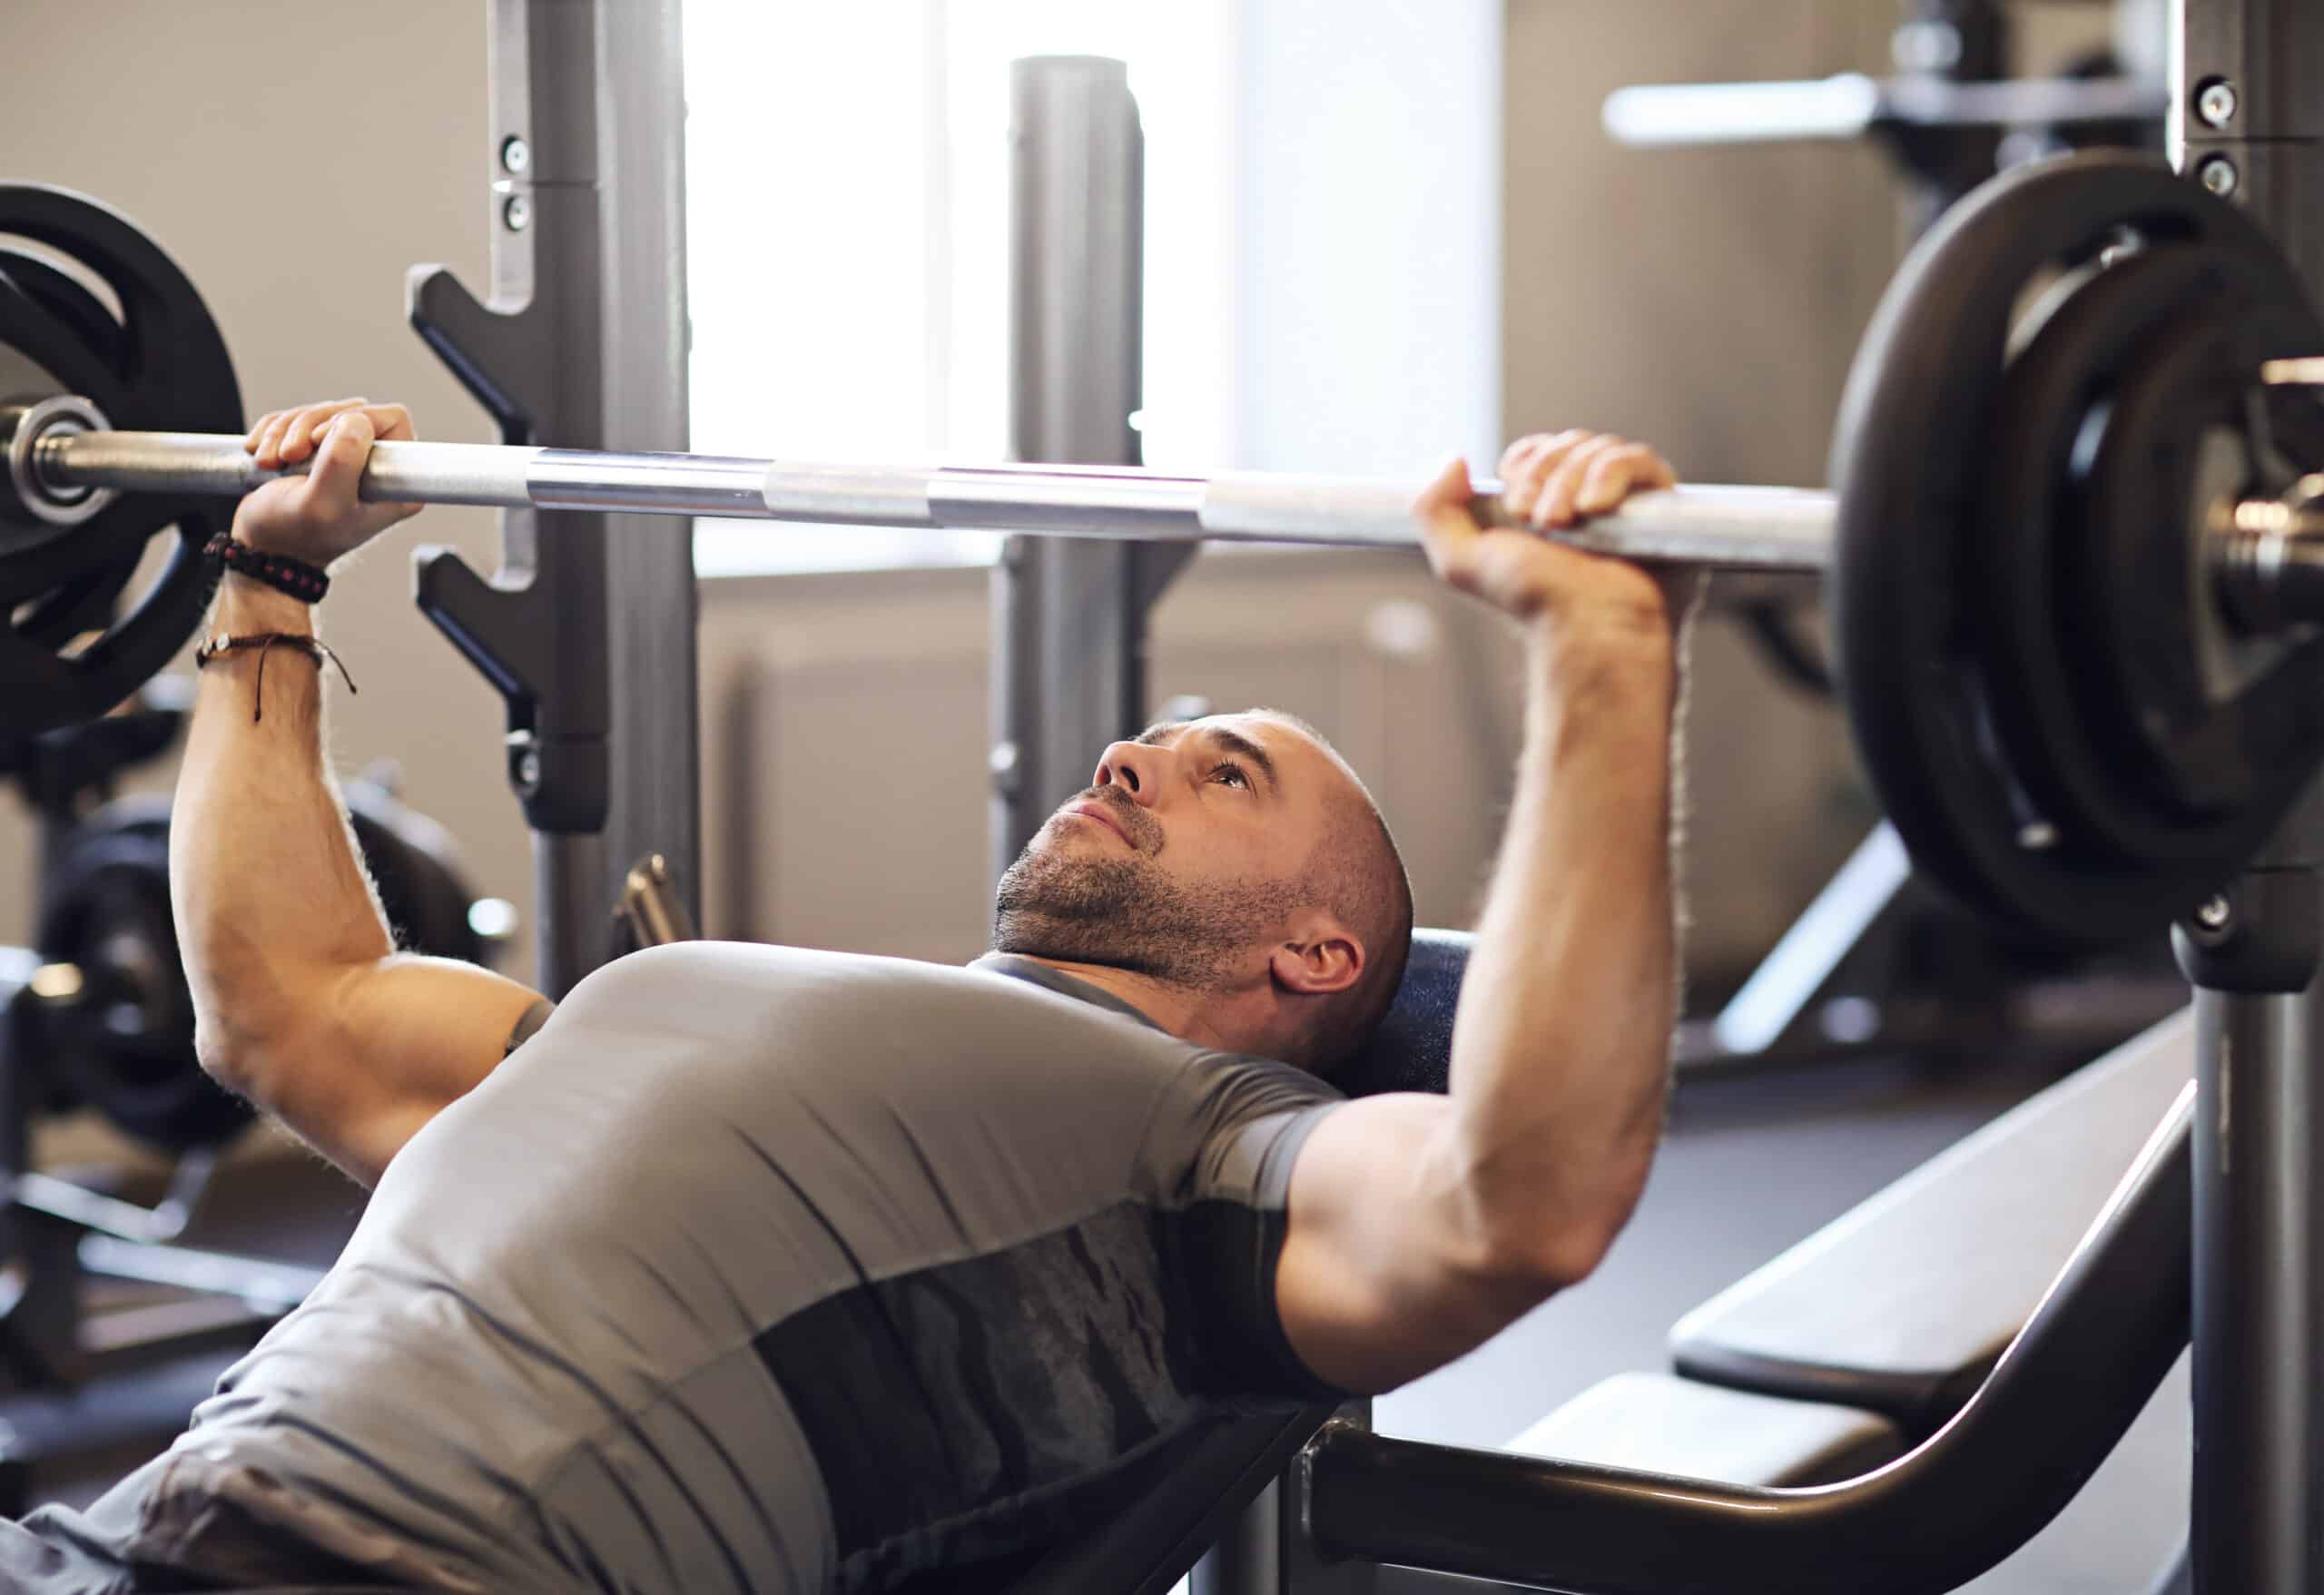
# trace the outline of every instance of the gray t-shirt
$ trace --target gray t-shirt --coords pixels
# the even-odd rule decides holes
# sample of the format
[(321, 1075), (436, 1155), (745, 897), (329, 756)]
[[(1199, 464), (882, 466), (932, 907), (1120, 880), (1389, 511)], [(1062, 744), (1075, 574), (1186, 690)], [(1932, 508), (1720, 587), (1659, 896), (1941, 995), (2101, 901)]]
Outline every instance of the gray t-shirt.
[[(991, 956), (967, 969), (760, 946), (694, 942), (635, 954), (593, 974), (487, 1080), (427, 1126), (389, 1167), (347, 1251), (319, 1290), (227, 1374), (174, 1449), (114, 1492), (134, 1501), (138, 1556), (193, 1569), (232, 1566), (256, 1526), (374, 1575), (451, 1587), (863, 1591), (1046, 1539), (1135, 1484), (1139, 1462), (1227, 1405), (1332, 1398), (1289, 1350), (1272, 1288), (1293, 1157), (1336, 1092), (1304, 1070), (1180, 1041), (1094, 988), (1022, 960)], [(91, 1518), (126, 1521), (111, 1497)]]

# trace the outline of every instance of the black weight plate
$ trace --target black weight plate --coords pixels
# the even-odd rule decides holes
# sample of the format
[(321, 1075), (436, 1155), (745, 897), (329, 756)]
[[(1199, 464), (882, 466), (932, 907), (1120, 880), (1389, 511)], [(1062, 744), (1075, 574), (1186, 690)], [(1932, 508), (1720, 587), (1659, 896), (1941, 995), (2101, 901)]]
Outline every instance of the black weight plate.
[[(0, 603), (11, 611), (12, 624), (0, 631), (0, 680), (11, 688), (0, 704), (0, 737), (12, 737), (89, 718), (109, 710), (168, 662), (197, 626), (210, 590), (199, 547), (231, 521), (231, 502), (162, 494), (122, 498), (80, 527), (0, 524)], [(28, 239), (71, 259), (104, 282), (123, 307), (117, 324), (86, 289), (30, 255), (11, 250), (0, 262), (0, 340), (47, 371), (69, 391), (88, 397), (118, 429), (239, 432), (243, 427), (240, 395), (222, 337), (192, 284), (162, 251), (123, 217), (80, 195), (32, 185), (0, 185), (0, 235)], [(142, 551), (150, 537), (172, 528), (179, 542), (162, 575), (103, 635), (68, 658), (55, 651), (54, 637), (68, 614), (84, 614), (114, 566)]]
[[(103, 369), (120, 370), (127, 359), (123, 327), (86, 286), (45, 261), (23, 251), (0, 248), (0, 290), (19, 293), (54, 319), (71, 344), (94, 353)], [(29, 602), (14, 621), (15, 635), (53, 649), (64, 646), (86, 631), (102, 630), (112, 619), (114, 602), (134, 575), (143, 551), (143, 538), (120, 535), (117, 551), (103, 564), (94, 565)]]
[[(2296, 472), (2324, 461), (2324, 417), (2304, 390), (2277, 390), (2263, 399), (2253, 376), (2264, 359), (2324, 352), (2324, 330), (2296, 281), (2280, 281), (2268, 301), (2237, 300), (2156, 333), (2093, 427), (2083, 452), (2093, 577), (2071, 594), (2070, 615), (2093, 640), (2092, 722), (2162, 792), (2184, 807), (2240, 813), (2246, 830), (2240, 851), (2255, 846), (2304, 789), (2324, 748), (2324, 640), (2302, 634), (2256, 639), (2240, 636), (2222, 614), (2211, 560), (2189, 556), (2188, 527), (2203, 523), (2215, 492), (2278, 495)], [(2264, 402), (2271, 449), (2254, 448), (2247, 432), (2253, 403)], [(2202, 458), (2206, 436), (2228, 450), (2212, 480)]]
[[(25, 288), (24, 256), (11, 254), (19, 271), (0, 278), (0, 342), (33, 361), (55, 383), (55, 390), (89, 398), (109, 418), (138, 404), (124, 371), (125, 331), (115, 322), (113, 331), (92, 340), (83, 337), (84, 314), (58, 313), (55, 295), (39, 296)], [(141, 556), (148, 537), (169, 522), (152, 519), (157, 499), (120, 500), (87, 522), (70, 527), (0, 518), (0, 603), (22, 604), (112, 561)], [(91, 297), (84, 305), (105, 314)]]
[[(2223, 239), (2213, 244), (2162, 243), (2133, 252), (2062, 294), (2009, 363), (1996, 415), (1996, 458), (1974, 529), (1976, 560), (1970, 578), (1985, 601), (1981, 663), (1999, 750), (2048, 828), (2049, 851), (2103, 891), (2128, 868), (2137, 898), (2162, 890), (2181, 904), (2196, 901), (2218, 884), (2221, 861), (2243, 857), (2261, 841), (2287, 798), (2283, 765), (2238, 772), (2217, 763), (2170, 771), (2123, 734), (2144, 716), (2112, 669), (2113, 643), (2089, 621), (2085, 599), (2111, 591), (2141, 611), (2142, 668), (2170, 668), (2154, 650), (2175, 630), (2182, 675), (2194, 674), (2186, 619), (2193, 606), (2194, 522), (2147, 503), (2133, 513), (2154, 531), (2134, 564), (2080, 490), (2074, 463), (2118, 381), (2148, 369), (2156, 340), (2180, 326), (2225, 318), (2253, 326), (2251, 347), (2296, 350), (2313, 346), (2319, 334), (2295, 298), (2292, 319), (2264, 313), (2269, 300), (2297, 290), (2273, 255), (2246, 261)], [(2235, 712), (2219, 704), (2200, 711), (2223, 729)]]
[[(131, 1136), (172, 1154), (223, 1143), (240, 1133), (254, 1115), (249, 1104), (221, 1088), (201, 1069), (194, 1049), (194, 1019), (171, 916), (168, 869), (169, 804), (165, 799), (132, 796), (109, 803), (69, 832), (48, 872), (37, 942), (44, 962), (71, 962), (84, 970), (84, 999), (44, 1007), (38, 1062), (51, 1108), (90, 1108)], [(487, 961), (488, 950), (468, 921), (471, 895), (452, 857), (448, 834), (373, 783), (357, 781), (346, 791), (351, 829), (399, 949), (476, 962)]]
[(171, 1154), (219, 1145), (237, 1136), (255, 1116), (251, 1105), (217, 1086), (199, 1067), (194, 1049), (195, 1021), (172, 919), (168, 871), (167, 801), (129, 798), (107, 806), (68, 834), (50, 871), (37, 940), (44, 961), (74, 964), (84, 972), (79, 999), (44, 1007), (39, 1061), (51, 1107), (86, 1106), (123, 1132)]
[(44, 258), (22, 250), (0, 247), (0, 275), (62, 323), (67, 335), (96, 356), (109, 370), (125, 369), (128, 352), (123, 327), (113, 312), (86, 285)]
[(457, 871), (452, 839), (443, 827), (401, 804), (387, 789), (365, 779), (350, 783), (342, 794), (379, 897), (382, 913), (399, 948), (473, 963), (489, 963), (491, 950), (469, 921), (474, 895)]
[(1832, 594), (1837, 655), (1851, 728), (1874, 785), (1920, 871), (1992, 924), (2072, 943), (2102, 943), (2151, 931), (2184, 909), (2175, 872), (2162, 879), (2138, 861), (2107, 867), (2026, 844), (2040, 816), (1997, 745), (1984, 664), (1987, 596), (1978, 590), (1974, 527), (1997, 443), (1994, 431), (2013, 310), (2021, 293), (2054, 264), (2088, 258), (2122, 229), (2154, 245), (2175, 241), (2255, 255), (2269, 247), (2253, 222), (2163, 166), (2135, 155), (2102, 151), (2018, 169), (1989, 182), (1953, 209), (1911, 251), (1872, 320), (1849, 377), (1836, 435), (1831, 475), (1840, 492)]

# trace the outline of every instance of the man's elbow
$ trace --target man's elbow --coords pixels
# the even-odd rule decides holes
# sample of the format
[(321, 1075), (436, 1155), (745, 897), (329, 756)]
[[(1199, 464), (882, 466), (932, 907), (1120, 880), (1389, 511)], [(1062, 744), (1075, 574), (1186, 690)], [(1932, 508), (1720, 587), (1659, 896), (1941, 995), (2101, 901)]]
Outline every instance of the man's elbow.
[(1502, 1290), (1530, 1305), (1577, 1285), (1591, 1275), (1601, 1264), (1620, 1227), (1620, 1223), (1565, 1221), (1545, 1223), (1538, 1221), (1522, 1226), (1512, 1226), (1485, 1243), (1482, 1271), (1498, 1282)]
[(1580, 1284), (1596, 1272), (1629, 1222), (1644, 1184), (1644, 1166), (1582, 1191), (1556, 1185), (1494, 1201), (1483, 1225), (1481, 1247), (1486, 1271), (1506, 1281), (1510, 1289), (1541, 1300)]
[(266, 1061), (269, 1050), (264, 1033), (248, 1026), (231, 1023), (206, 1014), (196, 1020), (195, 1054), (202, 1068), (220, 1088), (263, 1106), (267, 1082), (273, 1071)]
[(315, 1055), (320, 1041), (327, 1040), (343, 1001), (347, 969), (339, 965), (285, 965), (280, 961), (244, 957), (230, 982), (211, 974), (192, 988), (192, 1048), (204, 1073), (232, 1092), (271, 1110), (285, 1072), (299, 1058)]
[(281, 1113), (283, 1090), (295, 1084), (296, 1060), (318, 1055), (320, 1037), (330, 1029), (330, 1009), (325, 991), (320, 984), (296, 991), (279, 986), (263, 993), (246, 989), (232, 1002), (197, 1002), (195, 1053), (202, 1068), (223, 1088), (271, 1112)]

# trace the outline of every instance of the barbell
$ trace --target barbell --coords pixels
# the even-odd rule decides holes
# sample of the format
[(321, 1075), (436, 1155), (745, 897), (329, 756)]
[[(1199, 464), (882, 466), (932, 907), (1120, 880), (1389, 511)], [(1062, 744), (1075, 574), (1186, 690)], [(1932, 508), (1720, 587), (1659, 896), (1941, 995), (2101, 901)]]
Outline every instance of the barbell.
[[(2000, 927), (2083, 943), (2147, 931), (2198, 905), (2258, 849), (2324, 760), (2324, 589), (2314, 552), (2324, 539), (2324, 416), (2303, 361), (2324, 355), (2324, 330), (2298, 276), (2259, 228), (2233, 206), (2144, 158), (2104, 152), (2014, 170), (1960, 203), (1909, 254), (1864, 337), (1845, 391), (1830, 462), (1836, 493), (1731, 486), (1649, 494), (1565, 537), (1579, 546), (1646, 561), (1827, 575), (1837, 665), (1851, 727), (1877, 793), (1924, 872)], [(0, 189), (0, 226), (76, 255), (113, 285), (125, 313), (108, 320), (44, 278), (0, 301), (0, 342), (25, 351), (56, 380), (43, 398), (0, 412), (0, 594), (17, 607), (0, 665), (0, 734), (103, 712), (186, 639), (207, 596), (192, 548), (218, 522), (217, 506), (268, 479), (244, 450), (223, 349), (183, 278), (123, 220), (74, 195)], [(1181, 541), (1197, 539), (1367, 546), (1413, 545), (1413, 484), (1240, 473), (1200, 477), (1072, 466), (892, 467), (408, 442), (376, 448), (361, 490), (379, 499)], [(64, 620), (119, 592), (119, 561), (164, 524), (179, 527), (179, 556), (133, 609), (70, 658), (56, 652)], [(171, 350), (147, 348), (151, 304)], [(0, 290), (17, 265), (0, 249)]]
[[(1267, 473), (1177, 476), (1137, 468), (1076, 466), (882, 466), (428, 442), (375, 443), (358, 487), (362, 499), (521, 508), (648, 513), (935, 530), (991, 530), (1143, 541), (1241, 541), (1347, 547), (1416, 546), (1413, 482)], [(283, 471), (260, 469), (238, 436), (119, 432), (77, 397), (0, 406), (14, 514), (60, 522), (103, 511), (118, 491), (236, 497), (283, 475), (304, 475), (310, 461)], [(1638, 495), (1616, 515), (1560, 536), (1576, 546), (1650, 562), (1767, 571), (1820, 572), (1832, 549), (1835, 505), (1828, 492), (1770, 487), (1697, 487)], [(1480, 483), (1475, 507), (1482, 519), (1515, 526), (1499, 502), (1499, 484)]]

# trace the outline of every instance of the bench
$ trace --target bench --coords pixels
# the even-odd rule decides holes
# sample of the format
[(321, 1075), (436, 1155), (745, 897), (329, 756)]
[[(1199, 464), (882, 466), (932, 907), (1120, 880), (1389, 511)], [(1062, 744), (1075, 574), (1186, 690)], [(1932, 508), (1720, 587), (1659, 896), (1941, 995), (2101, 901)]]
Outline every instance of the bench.
[(2032, 1313), (2087, 1226), (2193, 1072), (2195, 1040), (2192, 1010), (2180, 1012), (2019, 1105), (1685, 1315), (1669, 1336), (1673, 1367), (1684, 1377), (1738, 1390), (1857, 1408), (1888, 1416), (1915, 1441), (1944, 1424), (1975, 1389)]

